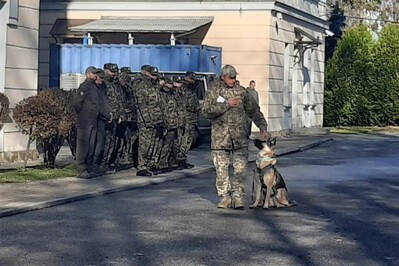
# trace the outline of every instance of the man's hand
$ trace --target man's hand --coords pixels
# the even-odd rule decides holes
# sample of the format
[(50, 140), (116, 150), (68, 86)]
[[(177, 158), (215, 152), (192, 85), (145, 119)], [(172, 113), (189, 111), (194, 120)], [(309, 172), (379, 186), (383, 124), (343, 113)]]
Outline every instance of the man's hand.
[(265, 139), (270, 137), (270, 133), (265, 129), (261, 129), (260, 132), (261, 137)]
[(231, 107), (237, 106), (239, 104), (240, 100), (239, 98), (230, 98), (229, 97), (228, 102)]

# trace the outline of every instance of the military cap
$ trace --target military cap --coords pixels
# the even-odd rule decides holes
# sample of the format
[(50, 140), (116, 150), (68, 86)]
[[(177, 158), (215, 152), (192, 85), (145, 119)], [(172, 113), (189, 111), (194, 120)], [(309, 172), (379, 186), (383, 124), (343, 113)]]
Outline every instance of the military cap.
[(105, 64), (104, 65), (104, 70), (107, 69), (111, 71), (112, 72), (118, 72), (118, 65), (114, 63), (107, 63)]
[(186, 76), (189, 77), (189, 78), (194, 80), (195, 78), (195, 73), (191, 71), (187, 71), (189, 72), (186, 72)]
[(96, 74), (99, 73), (99, 69), (97, 69), (97, 68), (93, 66), (90, 66), (86, 68), (85, 73), (85, 74), (92, 73)]
[(235, 78), (238, 74), (235, 68), (231, 65), (226, 65), (222, 68), (221, 73), (221, 75), (224, 76), (228, 76), (232, 78)]
[(152, 74), (150, 75), (158, 75), (159, 73), (158, 68), (156, 67), (151, 67), (150, 73)]
[(145, 70), (146, 71), (151, 72), (151, 66), (149, 65), (142, 65), (141, 70)]
[(120, 69), (121, 73), (127, 72), (125, 73), (131, 73), (131, 67), (126, 67), (128, 66), (124, 67), (123, 67)]
[(101, 78), (104, 79), (105, 78), (105, 74), (104, 70), (103, 70), (99, 68), (97, 70), (99, 71), (97, 75)]
[(183, 81), (182, 77), (180, 76), (173, 76), (173, 82), (180, 83), (184, 82)]
[(172, 79), (168, 77), (165, 76), (164, 78), (166, 83), (171, 84), (173, 84), (174, 83)]

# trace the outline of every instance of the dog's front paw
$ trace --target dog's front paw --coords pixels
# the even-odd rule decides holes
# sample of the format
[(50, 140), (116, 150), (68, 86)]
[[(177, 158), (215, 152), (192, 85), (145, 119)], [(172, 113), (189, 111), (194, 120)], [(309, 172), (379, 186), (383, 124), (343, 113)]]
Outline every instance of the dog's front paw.
[(269, 207), (266, 203), (263, 207), (263, 209), (268, 209)]
[(253, 204), (248, 207), (250, 208), (257, 208), (257, 204)]

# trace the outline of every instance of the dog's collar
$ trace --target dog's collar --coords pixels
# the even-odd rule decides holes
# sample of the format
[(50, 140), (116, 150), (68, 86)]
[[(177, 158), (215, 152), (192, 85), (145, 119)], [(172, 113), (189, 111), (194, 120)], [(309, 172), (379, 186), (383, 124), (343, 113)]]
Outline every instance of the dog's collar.
[(264, 157), (258, 157), (256, 158), (260, 161), (268, 161), (276, 159), (275, 158), (275, 156), (271, 157), (267, 156), (262, 156)]

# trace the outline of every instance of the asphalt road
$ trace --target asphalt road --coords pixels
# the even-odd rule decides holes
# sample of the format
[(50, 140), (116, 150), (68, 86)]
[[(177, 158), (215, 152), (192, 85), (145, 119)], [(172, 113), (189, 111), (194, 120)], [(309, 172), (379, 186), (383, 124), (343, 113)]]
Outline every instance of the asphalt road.
[[(399, 136), (334, 136), (334, 140), (300, 153), (295, 153), (278, 158), (278, 167), (286, 181), (291, 198), (298, 202), (298, 206), (284, 209), (269, 209), (222, 210), (215, 207), (218, 200), (214, 186), (214, 172), (198, 176), (99, 197), (41, 210), (0, 219), (0, 265), (399, 265)], [(246, 201), (248, 206), (251, 202), (251, 187), (252, 173), (250, 168), (248, 174)]]

